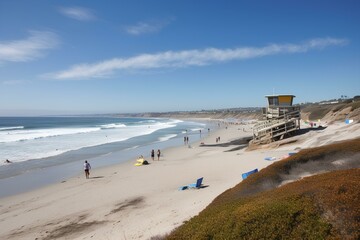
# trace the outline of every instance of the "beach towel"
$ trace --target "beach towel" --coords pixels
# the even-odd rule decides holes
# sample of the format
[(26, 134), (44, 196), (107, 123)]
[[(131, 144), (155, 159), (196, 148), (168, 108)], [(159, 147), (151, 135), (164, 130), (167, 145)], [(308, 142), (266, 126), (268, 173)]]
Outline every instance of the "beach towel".
[(258, 172), (258, 169), (255, 169), (246, 173), (243, 173), (242, 175), (243, 181), (245, 179), (250, 175)]

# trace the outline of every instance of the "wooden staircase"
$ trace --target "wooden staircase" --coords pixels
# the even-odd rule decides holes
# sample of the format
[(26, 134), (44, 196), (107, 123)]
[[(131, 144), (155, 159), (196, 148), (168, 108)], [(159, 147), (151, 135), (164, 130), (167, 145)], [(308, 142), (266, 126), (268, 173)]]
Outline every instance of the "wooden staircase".
[(292, 109), (292, 112), (287, 112), (282, 115), (280, 114), (273, 118), (261, 121), (254, 125), (253, 130), (253, 139), (252, 143), (256, 144), (269, 143), (274, 141), (283, 139), (287, 135), (288, 135), (297, 130), (300, 129), (300, 109)]

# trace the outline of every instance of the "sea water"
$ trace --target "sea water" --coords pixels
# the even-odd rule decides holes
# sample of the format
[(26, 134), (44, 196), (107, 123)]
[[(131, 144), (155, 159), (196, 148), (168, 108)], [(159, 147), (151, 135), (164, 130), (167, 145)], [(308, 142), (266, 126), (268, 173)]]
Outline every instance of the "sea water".
[[(183, 144), (184, 135), (190, 137), (190, 142), (198, 140), (207, 133), (207, 129), (211, 127), (210, 123), (203, 123), (161, 118), (125, 118), (106, 116), (85, 116), (75, 117), (0, 117), (0, 186), (2, 190), (1, 196), (8, 192), (15, 192), (11, 189), (20, 182), (24, 185), (35, 186), (58, 181), (63, 178), (73, 176), (81, 171), (82, 162), (86, 159), (91, 161), (94, 168), (119, 163), (136, 157), (140, 155), (149, 156), (152, 149), (164, 148)], [(26, 182), (28, 178), (32, 179), (32, 183)], [(43, 184), (35, 184), (36, 180)], [(5, 163), (7, 158), (11, 163)]]

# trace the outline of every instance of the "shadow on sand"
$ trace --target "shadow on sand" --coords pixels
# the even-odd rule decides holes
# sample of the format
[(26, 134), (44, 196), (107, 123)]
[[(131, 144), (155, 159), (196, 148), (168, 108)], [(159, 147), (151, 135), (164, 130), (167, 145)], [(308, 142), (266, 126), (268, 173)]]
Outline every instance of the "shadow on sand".
[(326, 129), (327, 127), (320, 126), (317, 128), (313, 128), (299, 129), (296, 134), (296, 136), (304, 135), (305, 134), (311, 131), (320, 131)]
[(105, 177), (103, 176), (97, 176), (93, 177), (90, 177), (90, 179), (100, 179)]
[(201, 144), (200, 147), (222, 147), (237, 146), (248, 144), (251, 139), (252, 141), (252, 137), (245, 137), (243, 138), (236, 139), (234, 140), (229, 142), (213, 144)]

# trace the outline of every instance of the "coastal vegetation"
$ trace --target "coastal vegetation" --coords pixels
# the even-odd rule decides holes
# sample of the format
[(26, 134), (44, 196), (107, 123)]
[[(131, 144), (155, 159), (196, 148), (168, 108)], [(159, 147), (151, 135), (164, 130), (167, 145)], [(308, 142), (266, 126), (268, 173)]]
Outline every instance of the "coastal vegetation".
[[(303, 120), (316, 121), (319, 119), (329, 122), (342, 121), (348, 118), (354, 119), (356, 121), (360, 121), (360, 96), (356, 96), (352, 98), (342, 99), (342, 98), (310, 103), (296, 104), (301, 106), (301, 117)], [(240, 108), (216, 109), (209, 110), (189, 111), (161, 112), (136, 113), (128, 114), (116, 114), (116, 116), (125, 117), (155, 117), (164, 118), (187, 119), (195, 118), (202, 119), (218, 119), (249, 120), (254, 120), (262, 118), (262, 107), (238, 107)], [(265, 108), (265, 101), (263, 106)]]
[(308, 120), (316, 120), (321, 119), (329, 122), (342, 121), (348, 118), (358, 121), (360, 120), (360, 98), (354, 98), (342, 101), (332, 101), (336, 103), (329, 102), (325, 102), (314, 104), (308, 104), (302, 107), (302, 118)]
[(226, 191), (215, 199), (211, 204), (198, 215), (188, 221), (164, 238), (169, 239), (360, 239), (360, 208), (358, 204), (360, 193), (360, 138), (315, 148), (303, 150), (288, 158), (275, 163), (257, 173), (252, 175), (236, 186)]

